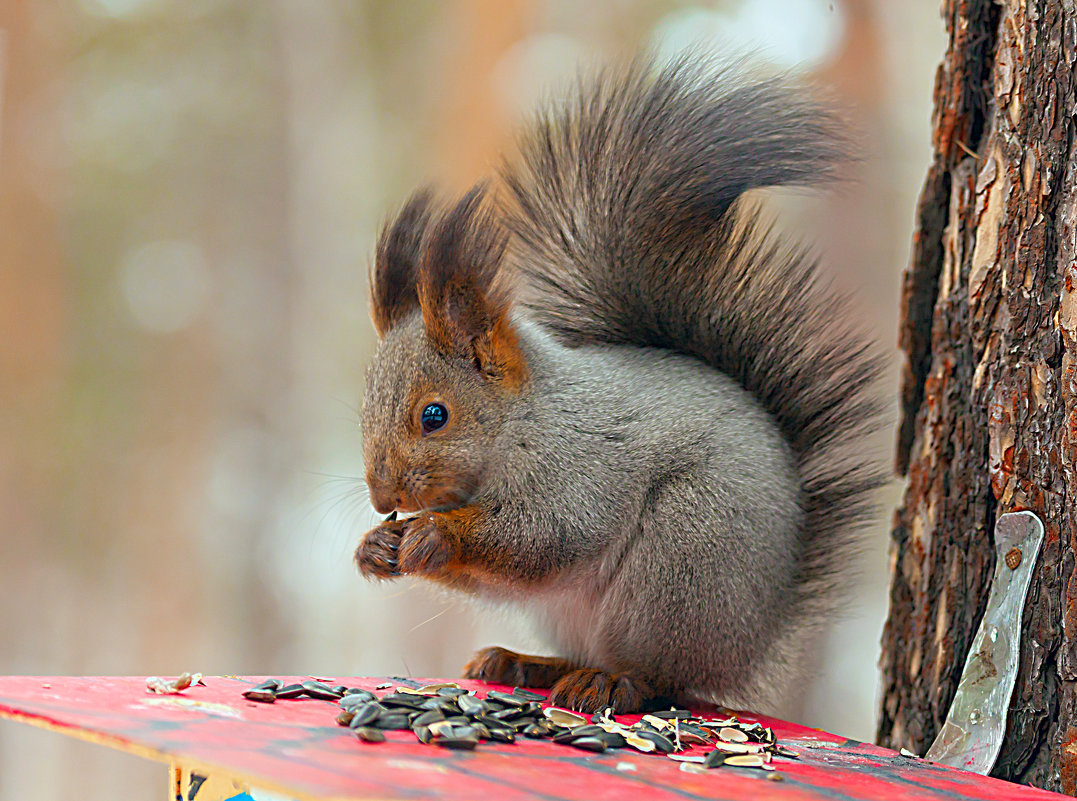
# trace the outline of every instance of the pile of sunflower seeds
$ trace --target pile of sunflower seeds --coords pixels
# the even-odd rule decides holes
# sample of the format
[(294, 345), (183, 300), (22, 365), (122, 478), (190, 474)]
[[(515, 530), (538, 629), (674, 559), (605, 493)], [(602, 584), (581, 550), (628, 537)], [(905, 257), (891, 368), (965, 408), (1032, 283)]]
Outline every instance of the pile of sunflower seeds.
[[(777, 743), (773, 730), (757, 722), (745, 723), (734, 716), (716, 719), (701, 718), (684, 709), (651, 712), (631, 725), (618, 722), (610, 708), (588, 718), (564, 709), (543, 706), (546, 697), (518, 687), (510, 693), (490, 690), (483, 699), (453, 683), (432, 684), (416, 688), (383, 684), (376, 689), (392, 689), (380, 696), (368, 690), (330, 684), (313, 679), (289, 685), (278, 679), (270, 679), (242, 693), (248, 700), (265, 703), (304, 696), (338, 702), (337, 724), (350, 729), (364, 742), (384, 742), (385, 731), (410, 730), (421, 743), (456, 749), (473, 750), (481, 741), (511, 743), (519, 736), (542, 739), (596, 753), (622, 747), (663, 755), (681, 763), (681, 769), (696, 773), (724, 766), (774, 771), (773, 757), (798, 758), (796, 753)], [(697, 746), (709, 748), (705, 753), (683, 753)], [(779, 774), (771, 773), (768, 778), (780, 780)]]

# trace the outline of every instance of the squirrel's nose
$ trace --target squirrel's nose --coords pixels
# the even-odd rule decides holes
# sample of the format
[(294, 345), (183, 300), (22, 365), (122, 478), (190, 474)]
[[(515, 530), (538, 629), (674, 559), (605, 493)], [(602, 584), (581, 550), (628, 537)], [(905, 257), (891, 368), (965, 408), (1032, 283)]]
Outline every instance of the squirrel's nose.
[(388, 514), (400, 505), (399, 495), (382, 486), (371, 485), (370, 490), (370, 499), (373, 506), (379, 514)]

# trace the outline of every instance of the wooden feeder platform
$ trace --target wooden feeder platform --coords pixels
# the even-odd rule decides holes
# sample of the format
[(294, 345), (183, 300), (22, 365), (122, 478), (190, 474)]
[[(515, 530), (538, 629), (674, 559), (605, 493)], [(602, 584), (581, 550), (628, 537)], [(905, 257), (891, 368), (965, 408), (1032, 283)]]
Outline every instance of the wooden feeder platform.
[[(775, 772), (724, 766), (701, 773), (689, 772), (667, 757), (620, 748), (597, 755), (547, 741), (519, 738), (515, 744), (482, 743), (473, 751), (456, 751), (418, 743), (411, 731), (386, 731), (387, 743), (366, 744), (335, 723), (336, 702), (305, 698), (256, 704), (240, 695), (266, 677), (204, 677), (205, 686), (192, 686), (177, 694), (149, 694), (144, 677), (0, 677), (0, 715), (168, 764), (171, 770), (170, 799), (177, 801), (217, 801), (272, 798), (302, 801), (386, 801), (412, 799), (507, 801), (685, 801), (761, 799), (768, 801), (930, 801), (1049, 801), (1063, 796), (929, 763), (894, 751), (763, 716), (740, 714), (741, 721), (757, 720), (773, 729), (779, 742), (800, 758), (774, 757)], [(377, 678), (329, 678), (330, 683), (373, 690), (381, 684), (415, 687), (440, 680)], [(460, 686), (480, 691), (509, 688), (460, 680)], [(700, 708), (697, 712), (712, 718), (724, 716), (715, 709)], [(634, 722), (635, 716), (617, 716), (619, 721)]]

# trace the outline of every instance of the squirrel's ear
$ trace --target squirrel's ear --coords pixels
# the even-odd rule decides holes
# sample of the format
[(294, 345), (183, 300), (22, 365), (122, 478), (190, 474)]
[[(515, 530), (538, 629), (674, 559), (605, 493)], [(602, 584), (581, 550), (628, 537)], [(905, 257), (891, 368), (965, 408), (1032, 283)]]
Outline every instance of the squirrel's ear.
[(378, 240), (373, 268), (370, 277), (371, 299), (371, 315), (379, 337), (384, 337), (388, 330), (418, 305), (417, 287), (423, 240), (431, 219), (433, 193), (428, 187), (414, 193), (395, 218), (384, 226)]
[(473, 360), (477, 368), (486, 378), (499, 381), (510, 387), (518, 387), (526, 377), (526, 366), (508, 318), (511, 304), (511, 292), (506, 271), (501, 268), (508, 236), (485, 202), (484, 188), (480, 185), (472, 189), (435, 224), (427, 241), (419, 277), (418, 294), (427, 335), (436, 348), (447, 355)]

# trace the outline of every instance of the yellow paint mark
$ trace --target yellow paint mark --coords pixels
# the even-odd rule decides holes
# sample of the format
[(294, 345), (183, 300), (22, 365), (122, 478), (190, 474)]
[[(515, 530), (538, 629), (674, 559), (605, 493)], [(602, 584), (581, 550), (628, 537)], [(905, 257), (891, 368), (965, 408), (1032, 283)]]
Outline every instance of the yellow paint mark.
[(158, 706), (187, 708), (213, 715), (238, 719), (242, 719), (242, 714), (232, 707), (223, 704), (199, 701), (181, 696), (171, 695), (144, 699), (139, 704), (145, 706)]

